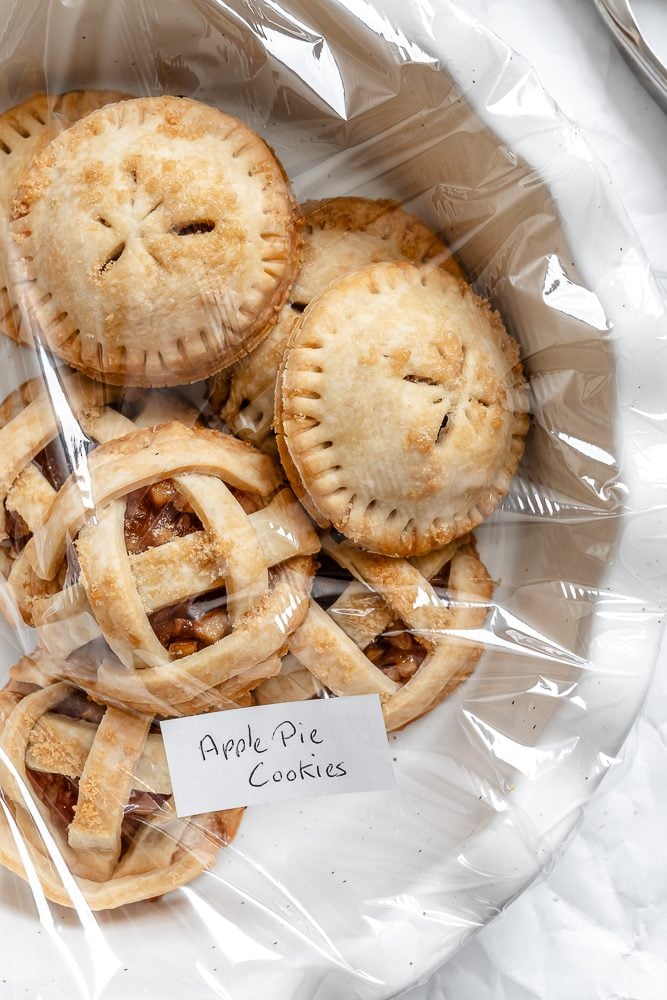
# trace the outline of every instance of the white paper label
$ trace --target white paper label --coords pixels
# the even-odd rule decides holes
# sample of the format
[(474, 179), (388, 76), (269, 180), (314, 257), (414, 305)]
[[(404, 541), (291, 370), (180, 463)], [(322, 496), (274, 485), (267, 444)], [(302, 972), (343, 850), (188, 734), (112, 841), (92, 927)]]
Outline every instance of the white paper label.
[(395, 778), (378, 695), (340, 697), (247, 708), (173, 719), (160, 723), (178, 816), (183, 817), (240, 806), (350, 792), (365, 792), (395, 788)]

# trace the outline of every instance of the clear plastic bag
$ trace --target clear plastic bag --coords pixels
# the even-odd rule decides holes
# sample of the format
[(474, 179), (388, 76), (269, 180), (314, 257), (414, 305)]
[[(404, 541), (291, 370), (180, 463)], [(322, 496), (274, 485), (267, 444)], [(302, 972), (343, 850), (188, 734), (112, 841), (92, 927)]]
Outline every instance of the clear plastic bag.
[[(44, 831), (31, 797), (15, 809), (27, 785), (4, 762), (0, 852), (18, 857), (28, 881), (0, 870), (1, 977), (15, 996), (28, 989), (46, 997), (146, 995), (244, 998), (270, 994), (278, 1000), (392, 997), (426, 974), (543, 870), (574, 827), (582, 804), (615, 761), (644, 695), (659, 641), (664, 561), (659, 547), (667, 476), (660, 420), (665, 371), (664, 312), (652, 278), (601, 172), (576, 134), (552, 106), (528, 71), (496, 40), (453, 6), (393, 8), (369, 3), (255, 4), (206, 2), (106, 4), (83, 0), (55, 0), (13, 8), (0, 44), (3, 107), (10, 108), (36, 93), (106, 88), (139, 97), (169, 92), (214, 105), (257, 129), (285, 167), (299, 202), (344, 196), (394, 200), (441, 235), (480, 293), (491, 300), (519, 345), (530, 388), (532, 423), (523, 460), (501, 507), (475, 531), (479, 554), (496, 585), (483, 622), (462, 638), (484, 650), (471, 675), (435, 708), (390, 737), (399, 791), (286, 802), (247, 809), (235, 836), (200, 877), (155, 900), (96, 913), (69, 873), (67, 859)], [(124, 392), (102, 413), (47, 351), (16, 347), (3, 337), (3, 396), (35, 375), (63, 445), (40, 458), (53, 483), (76, 471), (70, 492), (101, 524), (105, 503), (87, 501), (94, 451), (87, 457), (92, 428), (123, 418), (145, 427), (162, 420), (212, 421), (219, 383), (157, 393)], [(222, 831), (200, 819), (179, 833), (179, 862), (205, 868), (239, 819), (230, 816)], [(31, 650), (36, 639), (4, 587), (6, 667)], [(68, 644), (66, 659), (92, 636), (87, 609), (69, 607), (52, 642)], [(51, 651), (47, 663), (14, 674), (16, 697), (63, 675), (62, 661)], [(324, 606), (347, 589), (352, 576), (334, 570), (335, 559), (319, 569), (315, 593)], [(35, 850), (52, 863), (72, 909), (49, 903)], [(204, 689), (155, 708), (158, 716), (211, 708)], [(101, 720), (79, 702), (70, 712), (92, 727)], [(220, 707), (257, 696), (226, 688)], [(98, 679), (79, 664), (81, 682), (95, 696)], [(112, 701), (142, 711), (120, 684)], [(307, 600), (286, 576), (287, 596)], [(14, 396), (13, 416), (30, 400)], [(109, 655), (98, 643), (95, 668)], [(98, 570), (105, 547), (91, 553)], [(399, 649), (410, 633), (398, 628)]]

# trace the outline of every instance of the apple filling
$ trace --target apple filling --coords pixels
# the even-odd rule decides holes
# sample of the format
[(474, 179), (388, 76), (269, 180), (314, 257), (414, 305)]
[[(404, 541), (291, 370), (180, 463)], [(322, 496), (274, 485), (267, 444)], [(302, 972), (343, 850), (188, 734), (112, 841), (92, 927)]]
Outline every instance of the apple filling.
[[(79, 778), (57, 773), (27, 767), (27, 772), (34, 789), (48, 808), (52, 819), (63, 829), (67, 829), (74, 820), (79, 794)], [(124, 838), (131, 838), (141, 820), (159, 812), (168, 797), (141, 789), (134, 789), (124, 807), (124, 818), (121, 831)], [(70, 693), (57, 706), (51, 714), (99, 726), (105, 713), (105, 708), (90, 699), (81, 691), (75, 690)], [(38, 689), (35, 685), (17, 684), (13, 682), (8, 686), (14, 689), (21, 688), (25, 694)], [(151, 732), (160, 732), (155, 721), (151, 727)]]
[[(428, 654), (428, 648), (420, 642), (401, 620), (396, 619), (381, 632), (364, 650), (366, 657), (392, 680), (400, 684), (406, 683), (417, 671)], [(314, 593), (318, 602), (326, 610), (338, 595), (344, 593), (346, 586), (354, 579), (333, 560), (325, 556), (322, 561), (321, 573), (316, 579)], [(430, 582), (440, 597), (446, 597), (444, 591), (448, 587), (450, 563), (446, 563), (440, 571), (431, 578)]]
[[(125, 523), (125, 539), (128, 552), (135, 554), (203, 529), (201, 521), (171, 480), (164, 480), (137, 490), (127, 496)], [(149, 616), (152, 628), (162, 645), (176, 658), (186, 657), (218, 641), (230, 632), (231, 628), (226, 608), (227, 598), (225, 587), (210, 592), (158, 610)], [(261, 508), (260, 499), (230, 487), (231, 492), (248, 514)]]

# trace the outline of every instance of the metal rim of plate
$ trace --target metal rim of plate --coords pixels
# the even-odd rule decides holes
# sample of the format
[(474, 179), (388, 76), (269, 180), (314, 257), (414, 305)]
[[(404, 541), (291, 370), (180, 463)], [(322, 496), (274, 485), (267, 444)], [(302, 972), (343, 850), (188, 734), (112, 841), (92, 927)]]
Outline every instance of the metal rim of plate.
[(643, 34), (631, 6), (631, 0), (593, 0), (596, 6), (615, 38), (617, 44), (635, 72), (639, 75), (644, 85), (665, 111), (667, 111), (667, 67), (657, 55)]

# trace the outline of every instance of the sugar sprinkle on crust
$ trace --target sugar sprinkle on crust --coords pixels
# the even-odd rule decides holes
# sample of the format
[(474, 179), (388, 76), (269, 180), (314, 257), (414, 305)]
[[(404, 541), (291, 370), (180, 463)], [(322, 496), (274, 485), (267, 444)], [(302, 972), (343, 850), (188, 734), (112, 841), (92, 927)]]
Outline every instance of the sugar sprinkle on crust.
[[(326, 611), (313, 601), (302, 625), (290, 638), (286, 669), (260, 686), (255, 695), (260, 704), (312, 698), (323, 686), (339, 696), (378, 694), (388, 731), (402, 728), (450, 695), (474, 669), (482, 652), (474, 637), (487, 616), (494, 585), (478, 555), (474, 540), (469, 534), (426, 556), (406, 560), (371, 554), (326, 534), (322, 540), (324, 552), (354, 578)], [(379, 641), (389, 646), (388, 662), (398, 664), (387, 671), (374, 660)], [(446, 591), (438, 593), (430, 582), (445, 573), (447, 580)]]
[(114, 384), (163, 386), (190, 383), (226, 367), (255, 347), (271, 328), (295, 278), (300, 248), (299, 212), (280, 164), (262, 139), (242, 122), (214, 108), (188, 99), (160, 97), (125, 101), (99, 109), (55, 138), (34, 160), (25, 174), (13, 205), (11, 271), (21, 307), (32, 328), (61, 358), (91, 377)]
[(21, 316), (9, 275), (8, 253), (9, 227), (13, 202), (21, 177), (35, 155), (55, 136), (89, 113), (107, 104), (121, 101), (125, 95), (111, 91), (89, 91), (71, 91), (61, 95), (36, 94), (0, 115), (0, 333), (24, 344), (30, 344), (30, 337)]
[[(0, 693), (0, 746), (5, 764), (0, 769), (0, 783), (6, 808), (0, 818), (0, 863), (25, 879), (28, 860), (32, 877), (37, 877), (48, 900), (78, 909), (82, 897), (92, 910), (103, 910), (162, 895), (191, 881), (214, 864), (218, 849), (232, 840), (243, 816), (242, 808), (200, 815), (193, 820), (176, 818), (169, 782), (165, 780), (164, 752), (160, 735), (149, 733), (153, 718), (110, 706), (97, 724), (59, 714), (59, 705), (78, 692), (63, 682), (35, 688), (23, 697), (9, 692)], [(71, 821), (49, 807), (39, 788), (67, 788), (76, 798)], [(26, 676), (34, 681), (43, 671), (45, 653), (37, 652), (36, 658), (23, 658), (12, 671), (13, 682)], [(41, 831), (46, 827), (69, 871), (65, 877), (51, 859), (50, 848)], [(140, 823), (127, 825), (126, 809), (132, 815), (132, 792), (143, 797), (144, 813)], [(24, 789), (35, 782), (38, 788), (28, 806)], [(63, 783), (69, 771), (78, 779), (78, 787)], [(44, 731), (58, 745), (44, 747)], [(21, 850), (17, 849), (16, 826), (21, 832)]]
[[(102, 700), (113, 700), (138, 710), (178, 716), (191, 704), (215, 703), (233, 690), (242, 693), (276, 671), (275, 657), (307, 611), (319, 541), (300, 505), (282, 484), (280, 472), (271, 459), (229, 435), (172, 421), (107, 441), (88, 455), (88, 472), (95, 501), (94, 518), (75, 476), (66, 481), (54, 498), (43, 521), (20, 555), (29, 568), (21, 590), (35, 591), (28, 607), (41, 640), (56, 662), (55, 675), (70, 680)], [(125, 517), (128, 493), (169, 480), (202, 526), (181, 537), (175, 535), (138, 552), (128, 552)], [(164, 645), (150, 619), (154, 612), (215, 591), (224, 586), (227, 626), (202, 647), (176, 651)], [(78, 655), (90, 642), (104, 639), (106, 644), (93, 671), (88, 658)], [(65, 575), (68, 540), (73, 542), (80, 571), (75, 583)], [(254, 501), (249, 513), (234, 494), (235, 489)]]
[[(304, 240), (302, 265), (286, 305), (270, 335), (249, 356), (238, 361), (231, 370), (228, 391), (220, 408), (222, 418), (239, 437), (270, 453), (276, 451), (273, 433), (275, 384), (279, 366), (292, 329), (304, 308), (331, 283), (352, 270), (380, 261), (400, 261), (441, 267), (458, 280), (466, 281), (462, 269), (442, 240), (418, 218), (402, 209), (397, 202), (387, 199), (375, 200), (356, 197), (340, 197), (307, 203), (303, 206), (304, 220)], [(212, 394), (217, 395), (218, 381), (213, 379)]]
[(424, 270), (408, 264), (382, 263), (358, 270), (334, 283), (310, 304), (291, 335), (279, 383), (280, 405), (279, 447), (289, 453), (288, 474), (299, 476), (294, 489), (304, 488), (314, 508), (340, 532), (368, 550), (392, 556), (408, 556), (426, 553), (469, 531), (491, 514), (507, 491), (523, 450), (528, 424), (528, 400), (516, 342), (507, 334), (500, 318), (487, 303), (440, 269)]

